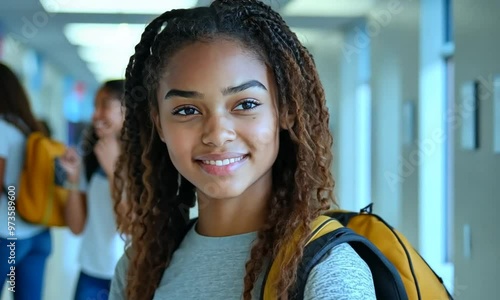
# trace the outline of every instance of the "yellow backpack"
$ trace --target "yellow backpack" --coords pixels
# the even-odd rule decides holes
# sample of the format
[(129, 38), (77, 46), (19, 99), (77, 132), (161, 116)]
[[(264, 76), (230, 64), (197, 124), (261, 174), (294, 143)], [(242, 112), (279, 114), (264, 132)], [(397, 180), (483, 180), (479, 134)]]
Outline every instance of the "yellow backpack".
[(39, 132), (32, 132), (28, 137), (26, 144), (26, 150), (24, 164), (20, 180), (19, 189), (16, 201), (16, 209), (19, 216), (24, 220), (30, 223), (48, 226), (65, 226), (64, 215), (64, 206), (67, 198), (68, 192), (64, 187), (65, 177), (65, 173), (59, 165), (57, 159), (64, 154), (66, 148), (64, 144), (55, 141), (45, 136)]
[[(289, 293), (291, 299), (303, 299), (306, 281), (311, 270), (329, 250), (342, 243), (347, 242), (369, 266), (373, 277), (376, 295), (377, 299), (392, 300), (402, 299), (419, 300), (446, 300), (453, 299), (440, 278), (411, 245), (403, 235), (389, 225), (381, 218), (371, 212), (372, 208), (371, 204), (361, 210), (360, 213), (336, 210), (329, 211), (312, 222), (311, 227), (311, 235), (304, 250), (303, 258), (297, 270), (297, 282), (294, 290)], [(262, 291), (261, 299), (265, 300), (278, 299), (273, 285), (280, 273), (279, 267), (284, 258), (293, 254), (291, 247), (283, 247), (269, 269)]]

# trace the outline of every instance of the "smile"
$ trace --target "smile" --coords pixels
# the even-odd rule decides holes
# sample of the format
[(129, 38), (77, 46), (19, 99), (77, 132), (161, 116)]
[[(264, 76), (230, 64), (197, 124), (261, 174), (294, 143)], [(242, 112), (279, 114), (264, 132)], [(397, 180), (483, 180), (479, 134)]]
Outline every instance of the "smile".
[[(217, 176), (228, 176), (232, 175), (245, 164), (248, 160), (249, 155), (247, 154), (243, 155), (239, 154), (235, 154), (240, 156), (232, 156), (220, 157), (205, 157), (208, 158), (214, 158), (212, 159), (203, 159), (197, 161), (202, 170), (206, 173), (210, 175)], [(214, 159), (219, 158), (221, 159)]]
[(203, 164), (217, 166), (225, 166), (239, 161), (245, 157), (243, 156), (239, 156), (241, 157), (232, 158), (221, 160), (203, 160), (201, 161)]

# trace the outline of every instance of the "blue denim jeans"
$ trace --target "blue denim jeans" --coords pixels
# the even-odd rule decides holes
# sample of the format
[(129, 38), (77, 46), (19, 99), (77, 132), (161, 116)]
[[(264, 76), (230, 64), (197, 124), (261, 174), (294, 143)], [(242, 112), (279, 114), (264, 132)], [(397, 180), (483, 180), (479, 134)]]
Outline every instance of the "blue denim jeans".
[[(0, 292), (6, 281), (10, 281), (11, 266), (15, 266), (15, 285), (14, 300), (41, 300), (43, 291), (45, 267), (47, 259), (51, 252), (52, 248), (50, 231), (48, 229), (30, 238), (26, 239), (21, 239), (14, 241), (0, 238), (0, 276), (6, 276), (6, 280), (1, 280), (0, 285)], [(12, 249), (15, 254), (15, 264), (9, 264), (13, 261), (9, 258)], [(13, 241), (15, 244), (15, 248), (10, 246)], [(13, 285), (8, 283), (9, 287)]]
[(107, 279), (102, 279), (90, 276), (80, 271), (80, 275), (79, 277), (75, 294), (75, 300), (107, 300), (109, 295), (111, 280)]

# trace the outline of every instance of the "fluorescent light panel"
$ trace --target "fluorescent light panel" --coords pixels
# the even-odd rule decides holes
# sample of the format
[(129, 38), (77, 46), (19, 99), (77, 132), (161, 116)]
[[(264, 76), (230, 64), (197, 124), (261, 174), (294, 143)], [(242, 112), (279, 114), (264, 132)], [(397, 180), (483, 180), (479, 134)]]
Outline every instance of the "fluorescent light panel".
[[(64, 34), (70, 43), (78, 47), (78, 55), (85, 61), (92, 72), (99, 81), (111, 78), (119, 78), (124, 76), (124, 71), (127, 65), (131, 55), (133, 55), (135, 45), (140, 41), (140, 37), (143, 32), (145, 25), (135, 24), (100, 24), (74, 23), (66, 25), (63, 29)], [(309, 47), (321, 43), (322, 40), (333, 34), (333, 32), (319, 29), (292, 28), (302, 43)]]
[(123, 78), (130, 57), (134, 52), (135, 45), (140, 41), (140, 37), (144, 29), (145, 25), (117, 24), (90, 24), (75, 23), (66, 25), (63, 29), (64, 34), (71, 43), (77, 47), (78, 54), (85, 62), (98, 81), (102, 81), (114, 78)]
[(307, 0), (293, 0), (284, 7), (282, 14), (285, 16), (314, 16), (337, 17), (357, 17), (365, 15), (375, 6), (375, 0), (313, 0), (315, 1)]
[(73, 23), (65, 26), (63, 30), (69, 42), (75, 45), (85, 45), (118, 46), (122, 43), (126, 43), (124, 46), (135, 45), (140, 41), (140, 37), (144, 30), (145, 25), (135, 24), (101, 24)]
[(197, 0), (176, 0), (172, 1), (150, 0), (123, 0), (119, 1), (107, 0), (39, 0), (45, 10), (52, 13), (115, 13), (138, 14), (154, 14), (156, 15), (168, 10), (182, 8), (189, 8), (193, 7), (197, 4)]

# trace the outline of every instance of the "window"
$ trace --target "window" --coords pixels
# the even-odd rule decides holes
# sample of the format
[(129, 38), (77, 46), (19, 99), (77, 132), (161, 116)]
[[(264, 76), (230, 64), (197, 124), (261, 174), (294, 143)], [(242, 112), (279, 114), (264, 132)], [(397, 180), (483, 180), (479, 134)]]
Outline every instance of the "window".
[(453, 249), (453, 140), (454, 131), (453, 121), (454, 83), (454, 64), (453, 59), (454, 47), (453, 43), (452, 0), (421, 1), (420, 46), (419, 130), (419, 138), (424, 154), (420, 157), (419, 174), (420, 179), (419, 186), (419, 251), (431, 266), (443, 279), (450, 292), (453, 292), (453, 280), (454, 268), (452, 263)]
[(445, 239), (445, 262), (451, 263), (454, 255), (453, 251), (454, 221), (453, 217), (454, 213), (453, 178), (454, 171), (453, 166), (453, 160), (454, 130), (452, 122), (452, 116), (454, 112), (454, 92), (455, 88), (454, 67), (454, 62), (453, 57), (454, 51), (453, 28), (453, 0), (443, 0), (444, 4), (444, 42), (442, 54), (445, 66), (445, 108), (446, 116), (444, 125), (446, 134), (445, 143), (445, 194), (444, 201)]

